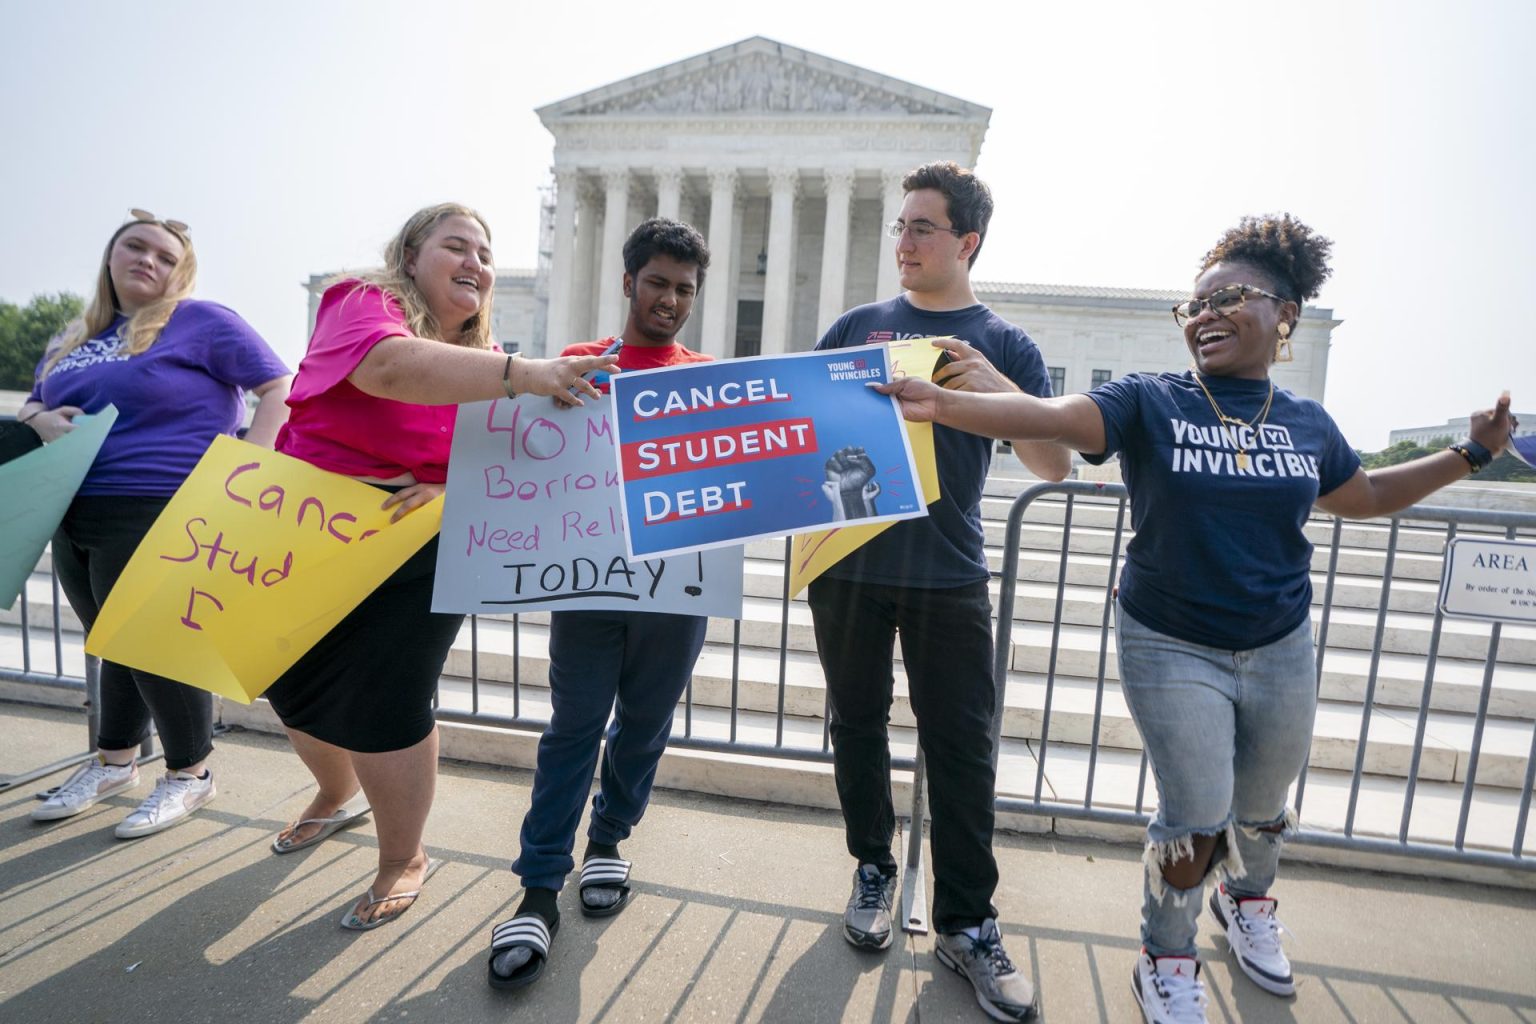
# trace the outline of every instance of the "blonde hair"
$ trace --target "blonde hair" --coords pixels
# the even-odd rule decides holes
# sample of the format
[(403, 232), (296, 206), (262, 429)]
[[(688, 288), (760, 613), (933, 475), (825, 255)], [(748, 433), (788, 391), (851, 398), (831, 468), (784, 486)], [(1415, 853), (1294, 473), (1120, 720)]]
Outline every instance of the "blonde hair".
[(473, 348), (493, 348), (491, 307), (494, 295), (494, 285), (487, 295), (479, 310), (459, 326), (456, 339), (445, 338), (443, 329), (430, 309), (425, 296), (407, 271), (407, 263), (420, 252), (427, 240), (443, 220), (453, 216), (462, 216), (476, 221), (485, 232), (488, 242), (492, 234), (485, 220), (476, 210), (456, 203), (443, 203), (421, 209), (409, 219), (384, 250), (384, 267), (376, 271), (345, 275), (388, 292), (402, 305), (407, 325), (415, 336)]
[(83, 315), (67, 325), (48, 348), (48, 357), (41, 375), (45, 377), (64, 356), (106, 329), (119, 314), (118, 301), (109, 266), (113, 247), (125, 231), (134, 226), (144, 224), (162, 227), (183, 245), (183, 253), (168, 276), (164, 295), (131, 314), (122, 333), (124, 344), (120, 350), (131, 356), (141, 354), (155, 343), (180, 302), (190, 296), (196, 284), (197, 264), (194, 248), (189, 236), (162, 223), (133, 219), (121, 225), (108, 240), (103, 255), (93, 295)]

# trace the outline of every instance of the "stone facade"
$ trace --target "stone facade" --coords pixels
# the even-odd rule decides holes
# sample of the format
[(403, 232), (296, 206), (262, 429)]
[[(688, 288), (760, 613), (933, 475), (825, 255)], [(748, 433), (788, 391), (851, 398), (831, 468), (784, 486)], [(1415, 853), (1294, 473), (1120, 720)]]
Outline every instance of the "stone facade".
[[(898, 292), (893, 244), (882, 228), (900, 213), (902, 176), (915, 165), (942, 158), (974, 166), (990, 119), (990, 109), (758, 36), (545, 106), (536, 112), (555, 139), (551, 187), (543, 199), (539, 268), (497, 274), (495, 331), (502, 343), (533, 355), (555, 354), (564, 344), (613, 334), (624, 326), (621, 244), (636, 224), (653, 215), (677, 217), (696, 225), (709, 241), (713, 262), (683, 342), (720, 357), (806, 350), (844, 309)], [(1085, 391), (1098, 381), (1138, 370), (1179, 370), (1191, 361), (1169, 311), (1181, 292), (978, 282), (978, 296), (1034, 336), (1065, 392)], [(1323, 397), (1333, 311), (1308, 308), (1293, 340), (1297, 358), (1275, 370), (1276, 382), (1302, 395)]]

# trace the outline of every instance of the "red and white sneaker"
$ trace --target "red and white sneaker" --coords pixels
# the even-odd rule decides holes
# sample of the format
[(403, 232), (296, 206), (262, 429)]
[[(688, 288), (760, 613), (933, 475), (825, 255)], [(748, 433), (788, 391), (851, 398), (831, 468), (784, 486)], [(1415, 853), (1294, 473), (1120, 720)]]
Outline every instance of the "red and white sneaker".
[(1167, 956), (1154, 959), (1143, 949), (1136, 962), (1132, 981), (1133, 991), (1147, 1024), (1208, 1024), (1205, 1013), (1206, 999), (1204, 985), (1199, 979), (1200, 963), (1193, 957)]
[(1273, 994), (1284, 997), (1294, 995), (1295, 984), (1291, 966), (1281, 946), (1281, 932), (1287, 931), (1275, 916), (1277, 901), (1272, 898), (1233, 898), (1223, 883), (1212, 891), (1209, 904), (1213, 913), (1226, 932), (1229, 945), (1244, 973), (1259, 987)]

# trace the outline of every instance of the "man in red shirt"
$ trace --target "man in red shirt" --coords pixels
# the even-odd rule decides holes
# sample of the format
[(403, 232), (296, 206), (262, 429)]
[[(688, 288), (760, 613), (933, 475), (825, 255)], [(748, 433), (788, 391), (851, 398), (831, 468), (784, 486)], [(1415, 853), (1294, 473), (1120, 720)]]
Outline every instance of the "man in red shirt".
[[(574, 839), (611, 709), (614, 713), (602, 754), (599, 792), (593, 800), (580, 880), (580, 906), (586, 917), (618, 914), (628, 903), (630, 862), (620, 857), (618, 846), (640, 820), (648, 802), (658, 763), (670, 735), (674, 711), (704, 643), (708, 617), (640, 611), (576, 611), (552, 612), (549, 643), (552, 716), (539, 744), (531, 804), (520, 831), (521, 853), (513, 865), (526, 891), (515, 917), (494, 929), (488, 982), (497, 988), (522, 988), (540, 978), (559, 922), (557, 896), (573, 866)], [(562, 355), (606, 352), (619, 342), (619, 369), (635, 370), (710, 360), (675, 341), (691, 312), (710, 260), (705, 240), (693, 226), (656, 217), (638, 226), (624, 245), (624, 296), (630, 301), (627, 322), (621, 336), (567, 346)], [(595, 381), (606, 393), (606, 376)]]

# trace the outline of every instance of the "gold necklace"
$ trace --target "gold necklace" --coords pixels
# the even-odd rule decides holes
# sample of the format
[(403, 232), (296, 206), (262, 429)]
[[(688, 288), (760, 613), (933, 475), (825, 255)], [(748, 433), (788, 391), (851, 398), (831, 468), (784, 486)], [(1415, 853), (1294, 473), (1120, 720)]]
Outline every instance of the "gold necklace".
[[(1273, 379), (1269, 378), (1269, 390), (1265, 402), (1256, 419), (1251, 422), (1226, 414), (1218, 404), (1204, 382), (1198, 370), (1192, 366), (1190, 371), (1208, 400), (1220, 423), (1244, 428), (1257, 436), (1257, 428), (1265, 422), (1270, 411), (1275, 389)], [(1236, 458), (1236, 465), (1239, 470), (1247, 470), (1250, 466), (1245, 444), (1241, 443), (1242, 434), (1238, 434), (1239, 448)]]

